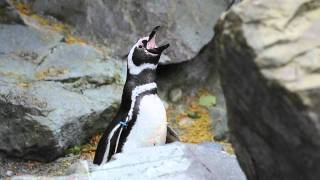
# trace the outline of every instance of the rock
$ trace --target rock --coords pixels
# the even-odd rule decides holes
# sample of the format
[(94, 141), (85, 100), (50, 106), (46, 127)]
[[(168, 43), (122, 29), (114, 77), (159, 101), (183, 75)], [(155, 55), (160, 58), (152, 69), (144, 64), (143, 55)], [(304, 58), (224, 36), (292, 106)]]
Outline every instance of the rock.
[(213, 107), (209, 109), (210, 116), (212, 119), (212, 124), (214, 135), (214, 140), (215, 140), (219, 141), (224, 140), (227, 138), (229, 130), (227, 125), (228, 121), (227, 119), (226, 112), (225, 108), (221, 108)]
[[(41, 62), (50, 52), (62, 39), (63, 37), (59, 34), (52, 32), (44, 30), (39, 30), (21, 25), (0, 25), (0, 38), (4, 43), (0, 43), (0, 55), (5, 57), (5, 59), (20, 59), (26, 61), (30, 64), (36, 64)], [(5, 65), (8, 63), (2, 63)], [(20, 65), (20, 69), (24, 69), (21, 67)]]
[(14, 175), (13, 173), (14, 172), (9, 170), (5, 173), (7, 174), (5, 175), (10, 177)]
[(0, 25), (0, 39), (7, 43), (0, 43), (0, 127), (0, 150), (5, 152), (9, 155), (33, 160), (50, 161), (64, 154), (66, 148), (82, 143), (98, 131), (102, 131), (111, 119), (116, 109), (121, 96), (123, 82), (125, 75), (124, 64), (114, 59), (107, 58), (102, 52), (87, 44), (66, 44), (61, 42), (62, 36), (50, 31), (40, 30), (20, 25)]
[(205, 147), (209, 149), (221, 151), (224, 151), (224, 148), (221, 144), (213, 142), (203, 142), (205, 143), (201, 143), (200, 145)]
[(164, 146), (160, 146), (138, 149), (134, 151), (126, 153), (117, 154), (114, 160), (101, 166), (92, 165), (90, 161), (86, 164), (90, 166), (90, 173), (85, 175), (83, 174), (74, 174), (69, 176), (55, 177), (50, 177), (18, 176), (11, 178), (14, 180), (21, 179), (28, 180), (37, 178), (56, 179), (70, 179), (76, 177), (79, 179), (103, 179), (106, 177), (110, 179), (174, 179), (179, 180), (196, 179), (237, 180), (244, 180), (245, 177), (238, 164), (234, 155), (230, 155), (222, 151), (213, 149), (200, 145), (196, 145), (177, 143), (173, 143)]
[[(49, 81), (60, 81), (68, 83), (72, 81), (76, 81), (83, 78), (91, 84), (96, 86), (100, 86), (115, 83), (119, 83), (124, 82), (124, 76), (120, 76), (122, 72), (118, 71), (124, 68), (124, 64), (108, 59), (104, 59), (103, 54), (91, 46), (74, 44), (72, 45), (62, 43), (56, 47), (41, 65), (38, 66), (37, 71), (37, 78)], [(72, 59), (68, 61), (65, 59)]]
[(320, 2), (316, 0), (298, 0), (294, 1), (286, 0), (281, 2), (274, 0), (269, 1), (257, 0), (246, 0), (231, 9), (216, 26), (215, 56), (219, 63), (222, 84), (227, 103), (231, 139), (241, 166), (249, 180), (258, 179), (265, 180), (276, 179), (304, 179), (317, 180), (320, 176), (320, 91), (320, 63), (319, 59), (320, 15)]
[(220, 141), (223, 140), (228, 139), (229, 128), (228, 127), (228, 121), (226, 109), (225, 99), (223, 95), (222, 89), (218, 86), (215, 89), (216, 94), (218, 94), (217, 102), (216, 106), (210, 107), (209, 109), (209, 113), (210, 117), (212, 120), (212, 124), (214, 136), (214, 140)]
[(180, 126), (182, 127), (183, 126), (189, 126), (187, 125), (191, 126), (193, 122), (193, 119), (189, 117), (183, 117), (185, 118), (181, 118), (181, 121), (180, 119), (178, 123), (179, 125)]
[(81, 160), (76, 163), (72, 164), (69, 168), (66, 173), (66, 175), (79, 174), (88, 174), (89, 172), (89, 163), (88, 165), (87, 161)]
[(7, 155), (1, 151), (0, 154), (0, 179), (10, 179), (10, 177), (12, 177), (7, 175), (7, 171), (12, 171), (12, 176), (22, 175), (26, 175), (49, 176), (60, 176), (66, 174), (67, 170), (70, 166), (76, 162), (78, 162), (80, 157), (77, 155), (73, 156), (72, 154), (68, 154), (67, 156), (58, 158), (54, 161), (50, 162), (46, 162), (30, 161), (24, 160), (20, 158), (17, 158), (10, 156)]
[(100, 42), (104, 43), (108, 48), (112, 50), (112, 54), (123, 56), (127, 54), (132, 44), (137, 38), (148, 34), (152, 28), (158, 25), (164, 26), (159, 37), (165, 37), (165, 40), (169, 42), (171, 46), (161, 58), (161, 62), (166, 63), (176, 63), (189, 60), (196, 56), (202, 47), (210, 41), (213, 36), (213, 32), (212, 28), (219, 16), (229, 6), (229, 2), (224, 0), (185, 1), (149, 1), (145, 0), (141, 1), (123, 1), (79, 0), (78, 1), (66, 0), (28, 0), (35, 12), (53, 16), (72, 25), (81, 33), (86, 36), (93, 37)]
[(0, 0), (0, 23), (3, 24), (23, 24), (23, 21), (19, 15), (19, 13), (11, 7), (7, 1), (5, 0)]
[(178, 88), (174, 88), (176, 89), (172, 89), (169, 94), (169, 99), (173, 102), (179, 102), (177, 101), (181, 100), (182, 96), (182, 90)]

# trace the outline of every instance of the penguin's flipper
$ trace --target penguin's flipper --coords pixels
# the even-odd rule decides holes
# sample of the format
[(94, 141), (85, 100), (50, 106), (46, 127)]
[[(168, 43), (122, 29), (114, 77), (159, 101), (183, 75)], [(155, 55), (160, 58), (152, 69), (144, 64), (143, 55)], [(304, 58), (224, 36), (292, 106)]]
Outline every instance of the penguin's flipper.
[(118, 152), (117, 148), (118, 146), (119, 141), (119, 137), (122, 131), (122, 126), (119, 124), (115, 124), (111, 123), (107, 128), (100, 140), (97, 147), (93, 162), (95, 164), (100, 165), (107, 162), (111, 159), (112, 155)]
[(176, 133), (174, 129), (173, 129), (169, 126), (167, 126), (167, 133), (166, 140), (166, 144), (168, 143), (177, 142), (175, 141), (180, 141), (180, 138), (179, 138), (177, 133)]

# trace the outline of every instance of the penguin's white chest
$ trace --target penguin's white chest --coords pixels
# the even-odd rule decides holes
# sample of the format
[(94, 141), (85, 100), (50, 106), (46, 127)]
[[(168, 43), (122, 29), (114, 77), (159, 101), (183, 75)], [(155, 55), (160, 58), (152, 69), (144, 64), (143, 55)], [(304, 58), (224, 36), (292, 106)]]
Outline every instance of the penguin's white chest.
[(158, 96), (154, 94), (146, 95), (140, 100), (139, 109), (137, 116), (136, 121), (130, 132), (129, 136), (124, 144), (122, 151), (127, 151), (141, 147), (145, 147), (165, 144), (166, 139), (167, 127), (166, 111), (162, 102)]

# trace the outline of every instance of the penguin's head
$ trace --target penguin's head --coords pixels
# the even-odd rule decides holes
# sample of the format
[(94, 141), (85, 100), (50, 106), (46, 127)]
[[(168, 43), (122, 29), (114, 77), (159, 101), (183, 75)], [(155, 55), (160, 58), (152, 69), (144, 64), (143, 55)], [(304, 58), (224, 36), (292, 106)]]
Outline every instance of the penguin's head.
[(136, 75), (146, 69), (156, 69), (157, 66), (162, 52), (169, 47), (169, 43), (158, 47), (156, 44), (155, 40), (157, 32), (160, 26), (156, 26), (152, 31), (149, 36), (144, 37), (139, 39), (136, 43), (131, 49), (128, 55), (128, 69), (130, 74)]

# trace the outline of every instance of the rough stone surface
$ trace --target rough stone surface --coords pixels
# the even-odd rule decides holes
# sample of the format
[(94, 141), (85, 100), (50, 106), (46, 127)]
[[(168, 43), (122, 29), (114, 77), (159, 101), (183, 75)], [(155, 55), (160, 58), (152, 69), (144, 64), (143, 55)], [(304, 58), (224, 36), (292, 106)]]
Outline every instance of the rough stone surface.
[[(114, 160), (102, 166), (95, 166), (88, 162), (82, 161), (73, 167), (78, 167), (78, 169), (74, 169), (74, 172), (80, 172), (80, 173), (67, 176), (57, 177), (44, 177), (22, 176), (13, 177), (14, 180), (26, 180), (39, 178), (54, 179), (70, 179), (74, 178), (81, 179), (102, 179), (107, 178), (111, 180), (116, 179), (164, 179), (187, 180), (192, 179), (203, 180), (207, 179), (224, 180), (244, 180), (245, 177), (238, 164), (234, 155), (230, 155), (216, 147), (215, 145), (195, 145), (178, 143), (168, 144), (169, 145), (146, 148), (142, 148), (132, 152), (117, 154)], [(91, 167), (89, 169), (85, 170), (87, 167)]]
[[(79, 155), (69, 154), (67, 156), (61, 157), (51, 162), (42, 162), (25, 160), (21, 158), (6, 155), (4, 152), (0, 152), (0, 179), (3, 180), (10, 179), (11, 176), (26, 175), (49, 176), (56, 176), (67, 175), (67, 169), (68, 171), (70, 166), (79, 161)], [(13, 172), (8, 175), (7, 171), (8, 172)]]
[(22, 24), (23, 22), (19, 15), (17, 11), (12, 8), (6, 0), (0, 0), (0, 23), (7, 24)]
[(98, 131), (104, 128), (116, 109), (116, 105), (120, 99), (124, 77), (123, 64), (113, 59), (105, 59), (102, 53), (90, 45), (66, 44), (61, 42), (62, 36), (53, 32), (36, 29), (20, 25), (0, 25), (0, 38), (4, 43), (0, 43), (0, 150), (10, 155), (29, 159), (45, 161), (51, 160), (63, 154), (65, 149), (71, 146), (82, 142)]
[(161, 62), (166, 63), (176, 63), (189, 60), (196, 56), (202, 47), (210, 41), (213, 36), (213, 32), (212, 28), (219, 16), (228, 7), (230, 3), (224, 0), (182, 1), (184, 0), (172, 1), (168, 0), (164, 1), (148, 0), (139, 1), (133, 0), (108, 1), (94, 0), (79, 0), (75, 1), (71, 0), (30, 0), (33, 10), (39, 13), (53, 16), (76, 27), (77, 30), (83, 34), (92, 37), (108, 46), (113, 52), (113, 54), (122, 56), (127, 54), (131, 44), (137, 40), (137, 38), (148, 34), (152, 28), (158, 25), (165, 26), (161, 31), (160, 37), (164, 37), (169, 42), (171, 46), (162, 57)]
[(209, 110), (210, 117), (212, 118), (212, 123), (214, 135), (214, 139), (219, 141), (222, 140), (228, 139), (228, 131), (229, 133), (228, 122), (227, 114), (226, 110), (225, 99), (222, 92), (218, 92), (220, 93), (217, 93), (217, 105), (213, 107), (210, 107)]
[(226, 99), (231, 137), (238, 158), (241, 166), (249, 180), (258, 179), (264, 180), (277, 179), (281, 180), (306, 179), (315, 180), (320, 178), (320, 73), (319, 48), (320, 26), (320, 0), (285, 0), (280, 3), (276, 0), (265, 1), (261, 0), (246, 0), (230, 10), (216, 26), (215, 54), (220, 63), (221, 80)]
[(182, 90), (178, 88), (174, 88), (176, 89), (172, 89), (169, 93), (169, 98), (172, 102), (176, 103), (174, 102), (177, 102), (182, 99)]

